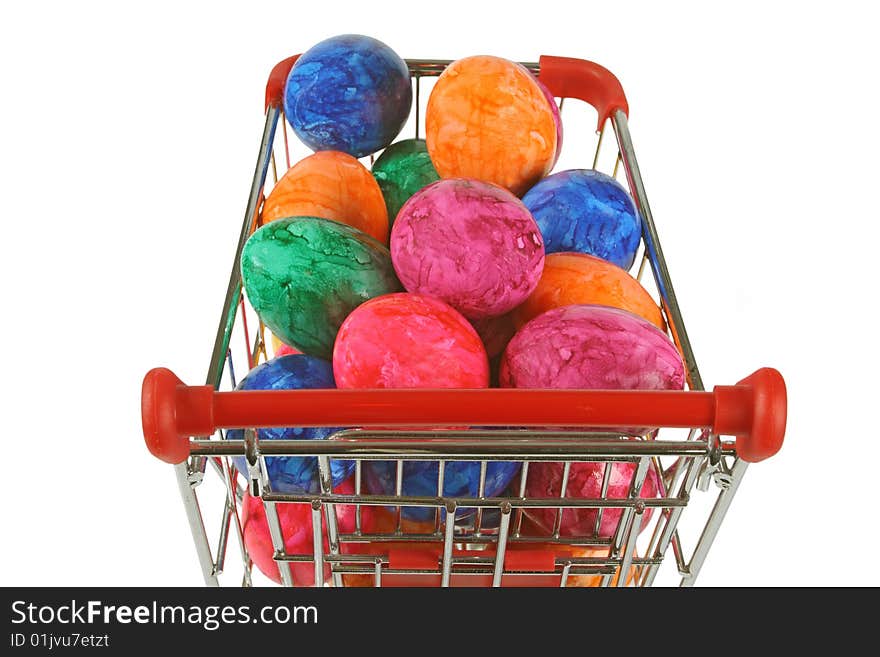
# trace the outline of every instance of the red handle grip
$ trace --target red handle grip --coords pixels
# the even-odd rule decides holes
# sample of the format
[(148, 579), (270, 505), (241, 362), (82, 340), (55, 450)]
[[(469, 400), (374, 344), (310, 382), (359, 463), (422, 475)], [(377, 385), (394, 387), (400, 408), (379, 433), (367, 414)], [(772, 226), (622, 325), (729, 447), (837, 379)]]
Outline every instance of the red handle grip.
[(266, 86), (264, 111), (268, 111), (269, 107), (280, 107), (282, 102), (282, 98), (286, 81), (293, 66), (300, 55), (298, 54), (287, 58), (275, 65), (270, 73)]
[(539, 78), (548, 88), (554, 96), (575, 98), (585, 101), (594, 107), (598, 113), (598, 123), (597, 130), (601, 130), (602, 126), (615, 110), (619, 109), (628, 115), (628, 104), (622, 86), (617, 78), (607, 69), (593, 62), (575, 58), (560, 57), (541, 55), (539, 62)]
[[(628, 104), (622, 86), (617, 78), (607, 69), (595, 63), (582, 59), (541, 55), (539, 62), (539, 78), (555, 96), (577, 98), (591, 104), (598, 112), (598, 130), (615, 109), (620, 109), (628, 115)], [(265, 96), (265, 109), (280, 106), (286, 81), (291, 70), (299, 55), (295, 55), (281, 61), (272, 69), (267, 82)]]
[(745, 461), (756, 462), (773, 455), (781, 448), (786, 424), (786, 388), (780, 372), (764, 367), (734, 386), (719, 386), (712, 392), (657, 391), (484, 389), (474, 390), (321, 390), (217, 392), (210, 386), (185, 386), (169, 369), (157, 368), (145, 375), (142, 391), (142, 418), (145, 441), (152, 454), (168, 463), (180, 463), (189, 456), (189, 436), (209, 436), (219, 428), (310, 426), (448, 426), (471, 425), (494, 426), (577, 426), (612, 428), (628, 426), (707, 427), (718, 435), (735, 435), (737, 452)]

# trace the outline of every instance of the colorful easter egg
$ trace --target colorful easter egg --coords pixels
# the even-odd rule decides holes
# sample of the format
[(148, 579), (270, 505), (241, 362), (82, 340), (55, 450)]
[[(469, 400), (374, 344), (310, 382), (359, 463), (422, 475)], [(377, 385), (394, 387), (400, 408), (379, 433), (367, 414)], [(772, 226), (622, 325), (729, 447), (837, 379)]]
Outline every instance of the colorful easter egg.
[[(248, 373), (238, 386), (237, 390), (272, 390), (327, 389), (335, 388), (331, 363), (302, 353), (274, 358), (259, 365)], [(301, 457), (269, 456), (264, 459), (272, 491), (282, 493), (314, 493), (320, 490), (317, 457)], [(288, 428), (261, 428), (257, 430), (258, 440), (323, 440), (342, 429), (325, 427), (292, 427)], [(331, 459), (331, 472), (334, 485), (341, 482), (352, 474), (355, 462), (349, 460)], [(230, 440), (244, 440), (243, 429), (229, 429), (226, 437)], [(233, 458), (236, 468), (247, 478), (247, 467), (244, 457)]]
[(667, 336), (647, 320), (621, 309), (592, 305), (570, 305), (548, 311), (526, 323), (509, 343), (502, 358), (500, 380), (502, 387), (582, 389), (653, 389), (680, 390), (684, 386), (685, 372), (681, 357)]
[(439, 180), (439, 176), (433, 166), (424, 140), (411, 139), (398, 142), (389, 146), (375, 162), (372, 167), (372, 173), (378, 184), (384, 197), (387, 211), (388, 220), (392, 224), (403, 204), (415, 193), (429, 184)]
[(534, 290), (543, 269), (544, 249), (539, 229), (525, 206), (505, 189), (488, 183), (461, 179), (445, 179), (432, 184), (413, 195), (400, 211), (392, 229), (391, 249), (394, 268), (407, 291), (433, 296), (443, 300), (471, 319), (502, 315), (520, 304)]
[(341, 223), (314, 217), (295, 217), (275, 221), (257, 230), (246, 243), (241, 256), (242, 280), (249, 301), (266, 326), (284, 342), (305, 353), (327, 359), (331, 357), (337, 330), (350, 312), (366, 300), (401, 289), (394, 273), (389, 251), (385, 247), (362, 232)]
[(641, 222), (633, 202), (626, 189), (610, 176), (593, 170), (577, 169), (559, 172), (540, 181), (523, 196), (523, 202), (532, 213), (543, 235), (547, 253), (566, 252), (570, 251), (588, 253), (612, 262), (627, 270), (632, 266), (641, 236)]
[[(562, 511), (559, 535), (608, 538), (614, 535), (622, 516), (622, 508), (605, 508), (600, 519), (597, 508), (569, 508)], [(602, 484), (607, 464), (603, 462), (572, 463), (566, 487), (565, 499), (601, 499)], [(530, 464), (526, 486), (527, 498), (560, 499), (564, 465), (558, 462), (536, 462)], [(611, 465), (606, 499), (627, 499), (637, 464), (630, 462), (616, 462)], [(555, 525), (557, 509), (532, 507), (526, 510), (526, 514), (549, 536)], [(644, 499), (656, 498), (659, 490), (657, 474), (649, 468), (639, 496)], [(645, 528), (650, 520), (652, 509), (647, 509), (643, 514), (641, 530)], [(597, 520), (599, 520), (598, 534), (595, 534)]]
[[(448, 497), (478, 497), (481, 463), (476, 461), (449, 461), (445, 463), (442, 495)], [(404, 461), (402, 473), (402, 494), (412, 496), (437, 497), (439, 485), (439, 463), (435, 461)], [(364, 482), (368, 491), (375, 494), (392, 495), (396, 492), (397, 461), (368, 461), (363, 464)], [(492, 461), (487, 464), (484, 495), (492, 497), (503, 491), (520, 470), (521, 464), (517, 462)], [(435, 519), (435, 508), (427, 507), (403, 506), (401, 516), (409, 520), (423, 523)], [(467, 520), (475, 514), (475, 508), (459, 507), (456, 512), (456, 521)], [(488, 521), (482, 528), (489, 528)]]
[(592, 304), (609, 306), (623, 309), (645, 318), (661, 330), (665, 330), (666, 326), (658, 305), (636, 279), (620, 267), (600, 258), (582, 253), (555, 253), (546, 256), (542, 275), (535, 290), (512, 314), (516, 326), (521, 326), (533, 318), (551, 309), (576, 304)]
[(326, 39), (308, 50), (297, 59), (287, 78), (283, 99), (284, 113), (299, 138), (314, 151), (331, 150), (343, 151), (355, 157), (363, 157), (386, 147), (399, 133), (408, 118), (412, 102), (412, 88), (407, 63), (387, 45), (371, 37), (348, 34)]
[[(265, 576), (278, 584), (282, 581), (277, 564), (274, 560), (274, 550), (263, 500), (246, 492), (242, 501), (242, 528), (245, 546), (252, 561)], [(313, 555), (314, 546), (311, 507), (308, 503), (276, 503), (275, 507), (278, 515), (286, 553), (297, 555)], [(314, 586), (314, 562), (290, 562), (291, 572), (295, 586)], [(353, 532), (355, 527), (355, 507), (350, 505), (334, 505), (339, 532)], [(341, 494), (354, 494), (353, 480), (349, 479), (334, 488), (334, 492)], [(329, 552), (326, 515), (322, 514), (323, 545), (325, 553)], [(330, 565), (325, 563), (324, 572), (325, 581), (330, 581)]]
[(389, 222), (382, 191), (370, 172), (357, 160), (348, 154), (336, 151), (323, 151), (306, 157), (289, 169), (274, 187), (264, 203), (261, 217), (264, 223), (281, 218), (300, 216), (312, 216), (337, 221), (354, 227), (384, 244), (388, 242)]
[(475, 56), (461, 59), (449, 65), (438, 79), (430, 95), (426, 113), (426, 140), (431, 159), (442, 178), (473, 178), (501, 185), (517, 195), (522, 194), (550, 171), (554, 162), (557, 146), (557, 130), (552, 111), (535, 78), (519, 64), (493, 56)]
[[(488, 362), (484, 347), (473, 327), (455, 310), (438, 299), (416, 294), (393, 294), (374, 299), (357, 308), (344, 322), (339, 332), (334, 350), (334, 371), (339, 388), (485, 388), (488, 384)], [(438, 491), (439, 465), (437, 461), (406, 461), (403, 465), (403, 494), (435, 497)], [(478, 491), (481, 464), (471, 461), (463, 462), (451, 461), (445, 465), (443, 495), (475, 497)], [(363, 464), (364, 480), (368, 491), (375, 494), (393, 494), (396, 489), (396, 461), (370, 461)], [(501, 492), (519, 468), (518, 463), (494, 462), (488, 466), (485, 493), (490, 496)], [(406, 519), (425, 522), (434, 518), (434, 508), (405, 507), (401, 513)], [(461, 517), (474, 513), (471, 508), (460, 510)]]
[(350, 314), (339, 329), (333, 352), (333, 370), (339, 388), (485, 388), (488, 381), (488, 364), (485, 350), (475, 330), (456, 310), (438, 299), (416, 294), (401, 293), (381, 296), (361, 305)]

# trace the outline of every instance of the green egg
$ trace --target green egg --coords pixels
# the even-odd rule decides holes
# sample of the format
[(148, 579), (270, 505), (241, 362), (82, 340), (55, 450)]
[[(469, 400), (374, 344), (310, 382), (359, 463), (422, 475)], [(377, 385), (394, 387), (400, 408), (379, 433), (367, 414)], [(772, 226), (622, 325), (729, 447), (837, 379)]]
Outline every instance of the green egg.
[(385, 200), (389, 220), (392, 224), (402, 206), (411, 196), (424, 187), (440, 179), (430, 159), (425, 141), (420, 139), (410, 139), (395, 143), (386, 149), (373, 165), (372, 173), (379, 185)]
[(403, 290), (393, 270), (389, 249), (357, 229), (334, 221), (312, 217), (292, 217), (273, 221), (257, 230), (246, 243), (241, 256), (241, 269), (244, 288), (248, 299), (262, 321), (282, 341), (304, 353), (326, 359), (331, 359), (336, 334), (349, 313), (362, 303), (374, 297)]

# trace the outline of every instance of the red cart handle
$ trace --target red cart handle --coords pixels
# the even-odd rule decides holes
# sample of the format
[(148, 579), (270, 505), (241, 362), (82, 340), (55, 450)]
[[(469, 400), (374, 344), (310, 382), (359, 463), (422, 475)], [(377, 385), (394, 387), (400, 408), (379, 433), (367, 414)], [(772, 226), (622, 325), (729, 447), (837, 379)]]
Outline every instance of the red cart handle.
[(287, 58), (275, 65), (270, 73), (266, 86), (264, 111), (268, 111), (269, 107), (281, 107), (283, 93), (286, 81), (293, 66), (300, 55), (298, 54)]
[[(539, 60), (539, 78), (555, 96), (576, 98), (591, 104), (598, 112), (598, 131), (615, 110), (619, 109), (628, 115), (628, 104), (622, 86), (617, 78), (607, 69), (598, 64), (583, 59), (542, 55)], [(295, 55), (283, 60), (274, 66), (267, 81), (265, 96), (265, 109), (281, 106), (284, 87), (292, 67), (300, 55)]]
[(190, 455), (190, 436), (210, 436), (219, 428), (310, 426), (515, 426), (579, 426), (602, 428), (645, 426), (689, 428), (710, 427), (716, 435), (735, 435), (738, 456), (751, 463), (773, 456), (782, 446), (786, 421), (786, 391), (783, 378), (777, 370), (764, 367), (734, 386), (717, 386), (713, 392), (595, 390), (461, 389), (236, 391), (218, 393), (210, 386), (186, 386), (169, 369), (155, 368), (145, 376), (142, 391), (142, 421), (146, 445), (157, 458), (170, 463), (180, 463)]
[(597, 130), (601, 130), (602, 126), (615, 110), (621, 110), (628, 116), (628, 104), (621, 84), (614, 74), (599, 64), (582, 59), (541, 55), (539, 62), (539, 78), (548, 88), (554, 96), (576, 98), (587, 102), (597, 110), (598, 116)]

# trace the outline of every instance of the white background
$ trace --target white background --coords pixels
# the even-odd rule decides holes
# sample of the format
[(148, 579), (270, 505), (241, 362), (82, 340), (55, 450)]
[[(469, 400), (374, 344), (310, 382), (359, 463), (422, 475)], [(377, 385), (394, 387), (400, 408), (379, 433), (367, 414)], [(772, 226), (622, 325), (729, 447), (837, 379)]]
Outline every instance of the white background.
[(703, 585), (880, 585), (880, 573), (868, 557), (876, 550), (877, 394), (876, 276), (878, 115), (876, 21), (866, 3), (739, 3), (727, 10), (709, 3), (561, 2), (275, 2), (221, 3), (4, 3), (0, 20), (0, 182), (2, 233), (2, 452), (6, 479), (0, 563), (0, 584), (199, 585), (201, 578), (171, 468), (148, 455), (140, 435), (139, 396), (142, 376), (153, 366), (166, 365), (191, 384), (203, 382), (256, 155), (266, 74), (275, 62), (336, 33), (357, 32), (379, 37), (405, 57), (452, 59), (481, 52), (531, 62), (543, 53), (594, 59), (617, 73), (629, 95), (633, 138), (676, 288), (707, 386), (734, 383), (761, 365), (776, 366), (787, 378), (790, 405), (787, 441), (780, 455), (750, 469), (700, 577)]

